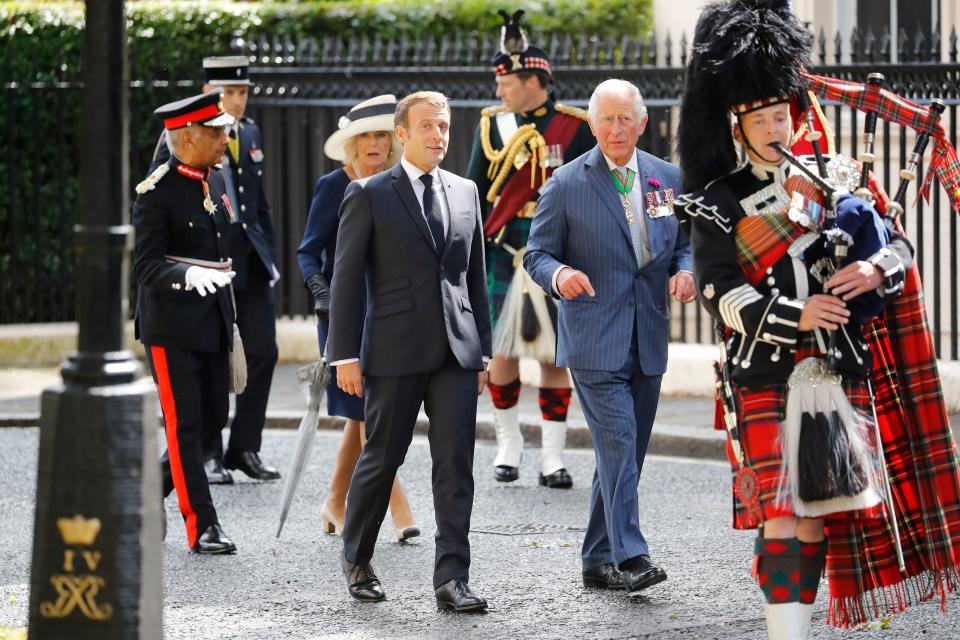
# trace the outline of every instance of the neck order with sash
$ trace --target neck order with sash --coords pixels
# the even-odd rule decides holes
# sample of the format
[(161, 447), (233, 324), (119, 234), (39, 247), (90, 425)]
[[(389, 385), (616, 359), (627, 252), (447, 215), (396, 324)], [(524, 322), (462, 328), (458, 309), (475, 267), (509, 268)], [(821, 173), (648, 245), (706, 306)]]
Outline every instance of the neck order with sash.
[[(514, 218), (526, 202), (535, 199), (538, 189), (535, 171), (541, 167), (534, 166), (533, 158), (537, 156), (532, 156), (523, 166), (512, 174), (501, 191), (490, 215), (484, 225), (484, 236), (489, 239), (496, 235), (504, 225)], [(560, 144), (565, 151), (569, 147), (582, 123), (581, 119), (558, 112), (552, 118), (543, 134), (544, 141), (548, 145)], [(545, 173), (547, 178), (552, 174), (553, 168), (547, 167)], [(505, 141), (505, 147), (510, 146), (510, 141)]]

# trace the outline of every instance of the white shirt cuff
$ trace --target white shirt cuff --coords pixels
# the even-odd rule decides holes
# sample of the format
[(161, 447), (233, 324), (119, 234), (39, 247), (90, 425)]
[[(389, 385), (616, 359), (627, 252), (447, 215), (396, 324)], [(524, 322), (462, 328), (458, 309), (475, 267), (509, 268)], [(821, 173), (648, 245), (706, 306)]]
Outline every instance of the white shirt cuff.
[(559, 274), (563, 269), (568, 268), (566, 265), (562, 265), (556, 269), (552, 276), (551, 281), (551, 286), (553, 291), (557, 296), (561, 296), (557, 284), (557, 279)]
[(342, 364), (346, 364), (350, 363), (359, 362), (359, 358), (351, 358), (335, 361), (330, 363), (330, 366), (338, 366)]

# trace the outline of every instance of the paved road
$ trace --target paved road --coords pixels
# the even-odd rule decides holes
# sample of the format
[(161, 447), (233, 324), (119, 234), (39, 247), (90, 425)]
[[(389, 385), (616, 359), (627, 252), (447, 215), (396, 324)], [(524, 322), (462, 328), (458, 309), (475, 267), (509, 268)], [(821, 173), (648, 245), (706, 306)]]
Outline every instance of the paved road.
[[(425, 537), (405, 546), (392, 542), (384, 532), (374, 563), (389, 595), (386, 603), (366, 604), (350, 600), (339, 570), (340, 539), (319, 533), (319, 507), (326, 490), (339, 434), (320, 432), (314, 455), (281, 540), (273, 538), (281, 485), (243, 482), (213, 490), (224, 525), (241, 549), (235, 557), (199, 557), (186, 552), (182, 528), (173, 526), (164, 547), (165, 637), (169, 640), (294, 640), (320, 638), (668, 638), (672, 640), (764, 638), (760, 596), (747, 574), (753, 534), (729, 530), (728, 468), (724, 463), (661, 457), (649, 458), (641, 485), (641, 516), (654, 556), (668, 570), (669, 580), (639, 597), (583, 591), (579, 583), (579, 549), (593, 463), (592, 451), (571, 451), (567, 461), (576, 482), (573, 491), (542, 490), (529, 472), (513, 485), (497, 485), (489, 474), (495, 447), (482, 443), (477, 446), (477, 493), (474, 514), (472, 586), (492, 603), (488, 615), (460, 617), (436, 612), (430, 585), (433, 553), (428, 451), (425, 437), (416, 437), (401, 474)], [(36, 429), (2, 429), (0, 437), (0, 628), (24, 626), (27, 616), (29, 565), (38, 433)], [(926, 603), (892, 619), (889, 630), (841, 633), (823, 626), (824, 598), (819, 604), (815, 622), (818, 638), (956, 638), (960, 629), (960, 597), (953, 596), (946, 617), (935, 604)], [(279, 460), (288, 460), (295, 436), (291, 431), (272, 430), (265, 433), (265, 446)], [(175, 523), (173, 499), (167, 499), (167, 512)]]

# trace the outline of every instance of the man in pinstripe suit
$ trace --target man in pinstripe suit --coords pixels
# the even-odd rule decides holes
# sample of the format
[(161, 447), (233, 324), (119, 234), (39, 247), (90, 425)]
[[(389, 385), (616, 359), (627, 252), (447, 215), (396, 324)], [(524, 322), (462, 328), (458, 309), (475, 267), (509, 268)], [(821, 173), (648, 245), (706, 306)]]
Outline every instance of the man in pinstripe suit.
[(666, 580), (666, 572), (651, 561), (646, 541), (640, 529), (637, 487), (658, 402), (661, 379), (666, 367), (669, 320), (667, 293), (687, 303), (696, 297), (689, 244), (673, 213), (673, 198), (680, 190), (679, 168), (635, 148), (648, 120), (639, 89), (623, 80), (608, 80), (598, 85), (589, 102), (589, 121), (599, 145), (555, 172), (540, 198), (523, 263), (533, 280), (560, 300), (557, 366), (569, 367), (593, 438), (596, 460), (587, 530), (582, 548), (583, 584), (587, 587), (636, 591)]

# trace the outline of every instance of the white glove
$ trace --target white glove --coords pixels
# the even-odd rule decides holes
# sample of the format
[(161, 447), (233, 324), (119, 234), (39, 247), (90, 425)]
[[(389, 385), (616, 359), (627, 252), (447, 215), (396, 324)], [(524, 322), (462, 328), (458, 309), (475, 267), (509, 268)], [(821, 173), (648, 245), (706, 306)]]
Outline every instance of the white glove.
[(186, 291), (196, 289), (201, 296), (205, 296), (209, 293), (214, 294), (217, 288), (228, 285), (236, 274), (235, 270), (226, 272), (198, 266), (192, 266), (187, 269), (185, 276)]

